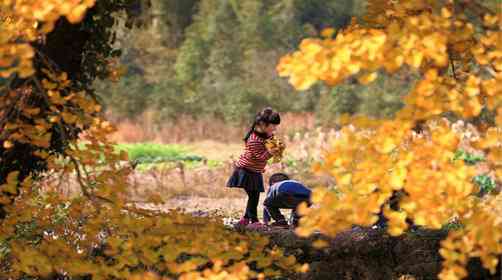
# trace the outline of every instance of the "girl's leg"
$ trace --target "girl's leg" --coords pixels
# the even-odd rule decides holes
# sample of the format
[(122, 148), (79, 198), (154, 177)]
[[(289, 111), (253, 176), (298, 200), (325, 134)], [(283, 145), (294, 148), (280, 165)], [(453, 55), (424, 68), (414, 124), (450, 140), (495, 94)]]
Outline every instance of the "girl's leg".
[(257, 209), (259, 201), (260, 192), (258, 191), (250, 191), (246, 190), (246, 191), (248, 195), (248, 199), (247, 203), (246, 210), (244, 217), (248, 219), (252, 222), (259, 222), (258, 218)]

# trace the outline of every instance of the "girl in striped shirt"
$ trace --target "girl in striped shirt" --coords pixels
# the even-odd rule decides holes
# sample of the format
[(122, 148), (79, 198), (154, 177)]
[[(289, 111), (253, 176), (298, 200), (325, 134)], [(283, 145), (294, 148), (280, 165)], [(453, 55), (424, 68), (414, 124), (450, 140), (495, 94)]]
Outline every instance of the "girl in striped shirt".
[(277, 127), (280, 123), (280, 115), (271, 108), (267, 107), (256, 115), (255, 119), (244, 139), (245, 144), (245, 148), (244, 152), (236, 163), (234, 170), (227, 183), (227, 187), (233, 187), (242, 188), (246, 191), (248, 198), (245, 214), (237, 224), (243, 226), (251, 223), (255, 223), (259, 222), (257, 213), (257, 209), (260, 193), (264, 192), (263, 179), (262, 173), (263, 173), (268, 160), (278, 152), (278, 149), (268, 150), (265, 145), (265, 141), (273, 135)]

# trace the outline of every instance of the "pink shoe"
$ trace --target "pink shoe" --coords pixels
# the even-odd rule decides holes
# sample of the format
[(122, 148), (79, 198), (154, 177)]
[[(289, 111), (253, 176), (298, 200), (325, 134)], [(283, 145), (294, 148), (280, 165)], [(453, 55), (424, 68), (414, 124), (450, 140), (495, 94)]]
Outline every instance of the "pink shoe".
[(242, 218), (234, 225), (240, 227), (244, 227), (248, 225), (249, 223), (250, 225), (250, 220), (246, 218)]

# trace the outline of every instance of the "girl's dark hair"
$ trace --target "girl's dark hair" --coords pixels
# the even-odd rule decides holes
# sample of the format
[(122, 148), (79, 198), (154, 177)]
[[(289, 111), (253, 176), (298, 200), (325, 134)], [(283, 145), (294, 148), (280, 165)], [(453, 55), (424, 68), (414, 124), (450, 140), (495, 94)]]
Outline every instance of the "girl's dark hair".
[(243, 140), (246, 142), (255, 130), (256, 125), (263, 124), (272, 124), (279, 125), (281, 120), (280, 121), (280, 117), (279, 113), (275, 112), (271, 107), (266, 107), (261, 111), (257, 114), (249, 130)]

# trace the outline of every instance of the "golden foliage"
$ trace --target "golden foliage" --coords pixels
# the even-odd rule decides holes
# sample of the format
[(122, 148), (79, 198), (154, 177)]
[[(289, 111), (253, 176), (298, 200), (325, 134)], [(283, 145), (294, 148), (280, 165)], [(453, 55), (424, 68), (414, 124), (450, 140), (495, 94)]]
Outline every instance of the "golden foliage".
[[(336, 37), (312, 38), (306, 39), (299, 45), (299, 50), (282, 58), (277, 67), (280, 76), (289, 77), (289, 82), (299, 90), (306, 90), (318, 81), (334, 86), (354, 76), (363, 84), (373, 82), (378, 72), (394, 73), (402, 67), (414, 68), (422, 74), (422, 78), (405, 98), (405, 107), (398, 112), (394, 120), (373, 120), (363, 117), (340, 119), (342, 124), (341, 137), (333, 141), (333, 146), (325, 155), (321, 164), (315, 166), (315, 170), (329, 173), (337, 179), (336, 189), (321, 188), (314, 191), (313, 201), (320, 207), (311, 209), (300, 207), (300, 211), (304, 214), (297, 232), (304, 237), (317, 230), (334, 236), (354, 224), (366, 226), (374, 224), (380, 211), (389, 219), (388, 234), (400, 236), (407, 228), (406, 218), (417, 225), (438, 229), (455, 217), (465, 226), (460, 231), (451, 231), (440, 252), (445, 259), (440, 279), (460, 279), (467, 276), (465, 266), (469, 257), (481, 257), (484, 266), (493, 272), (497, 264), (497, 255), (502, 254), (502, 223), (493, 209), (493, 197), (482, 201), (474, 195), (479, 190), (471, 183), (476, 170), (462, 161), (452, 159), (461, 139), (441, 117), (442, 113), (451, 112), (465, 119), (479, 116), (483, 108), (497, 113), (496, 122), (499, 127), (487, 128), (471, 145), (485, 152), (487, 161), (498, 181), (502, 179), (502, 134), (500, 128), (502, 109), (502, 21), (502, 15), (484, 15), (481, 35), (473, 23), (449, 2), (442, 6), (439, 1), (369, 1), (368, 7), (370, 26), (361, 26), (354, 23), (344, 30), (339, 31)], [(405, 194), (399, 200), (399, 210), (393, 210), (387, 204), (394, 192)], [(416, 133), (412, 128), (425, 121), (422, 132)]]
[[(116, 153), (108, 138), (115, 128), (100, 116), (101, 107), (87, 93), (75, 90), (66, 73), (55, 70), (49, 62), (42, 71), (45, 78), (34, 78), (33, 58), (34, 50), (29, 44), (41, 40), (54, 28), (54, 23), (63, 16), (73, 23), (80, 21), (88, 8), (94, 6), (94, 0), (71, 1), (39, 0), (0, 1), (1, 16), (12, 20), (0, 23), (0, 77), (9, 78), (16, 74), (30, 82), (14, 89), (2, 88), (0, 117), (8, 117), (0, 132), (3, 149), (11, 149), (21, 144), (28, 144), (36, 148), (34, 154), (47, 162), (47, 172), (19, 181), (19, 171), (11, 171), (1, 187), (0, 202), (7, 213), (0, 226), (0, 275), (15, 279), (23, 277), (46, 277), (50, 275), (62, 275), (66, 277), (89, 276), (96, 279), (240, 279), (273, 277), (284, 270), (304, 271), (305, 267), (299, 266), (293, 256), (285, 256), (281, 249), (270, 246), (267, 238), (256, 234), (242, 234), (225, 228), (219, 217), (197, 218), (175, 211), (164, 213), (138, 209), (127, 200), (126, 191), (130, 186), (128, 176), (132, 169), (122, 164), (127, 158), (127, 153)], [(68, 175), (75, 177), (81, 189), (81, 195), (70, 200), (55, 193), (41, 191), (43, 184), (63, 184)], [(67, 142), (63, 151), (54, 152), (49, 149), (55, 131)], [(109, 64), (112, 78), (118, 78), (120, 70)], [(34, 96), (45, 102), (30, 102)], [(69, 136), (80, 132), (80, 137)], [(13, 108), (10, 112), (4, 108)]]
[(53, 30), (55, 22), (63, 15), (72, 23), (79, 22), (85, 14), (86, 10), (94, 5), (95, 0), (71, 1), (47, 0), (43, 1), (33, 0), (0, 1), (0, 15), (7, 20), (0, 22), (0, 69), (0, 77), (7, 78), (16, 72), (22, 77), (28, 77), (34, 73), (32, 62), (34, 50), (29, 43), (43, 39), (46, 34)]
[(286, 147), (284, 143), (278, 138), (275, 136), (271, 138), (266, 140), (265, 144), (266, 148), (270, 151), (271, 150), (278, 149), (276, 150), (278, 151), (273, 153), (273, 162), (276, 163), (281, 161), (283, 157), (284, 151)]
[[(157, 275), (147, 273), (144, 277), (160, 279), (159, 274), (172, 279), (245, 279), (256, 277), (261, 273), (262, 277), (276, 275), (279, 269), (303, 269), (290, 257), (285, 257), (281, 249), (269, 247), (267, 238), (256, 234), (241, 234), (224, 227), (219, 218), (197, 218), (181, 213), (155, 213), (133, 208), (123, 209), (102, 205), (97, 208), (90, 200), (80, 198), (70, 201), (64, 200), (53, 193), (39, 193), (34, 189), (26, 189), (23, 197), (12, 206), (16, 208), (23, 207), (24, 211), (14, 212), (4, 221), (0, 232), (0, 236), (12, 236), (9, 245), (11, 252), (0, 261), (8, 264), (8, 270), (3, 271), (1, 275), (17, 278), (23, 273), (34, 276), (46, 276), (52, 273), (65, 273), (71, 277), (90, 275), (99, 279), (137, 279), (139, 272), (155, 268)], [(21, 227), (25, 227), (24, 233), (20, 234)], [(254, 262), (254, 270), (248, 266)]]

